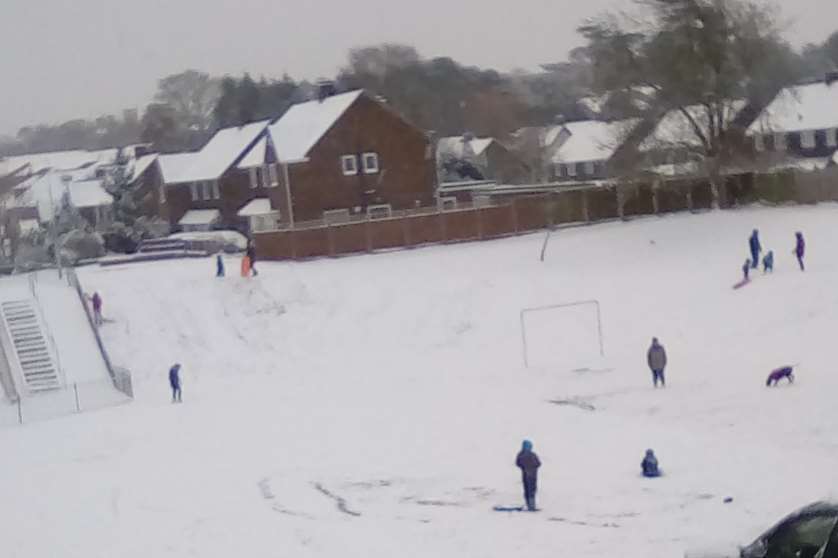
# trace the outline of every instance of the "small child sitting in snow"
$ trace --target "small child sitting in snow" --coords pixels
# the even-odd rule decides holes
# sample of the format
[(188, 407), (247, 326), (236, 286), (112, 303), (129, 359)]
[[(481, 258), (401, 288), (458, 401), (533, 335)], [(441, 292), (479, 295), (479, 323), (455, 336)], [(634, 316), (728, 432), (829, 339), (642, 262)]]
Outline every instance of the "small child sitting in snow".
[(763, 273), (773, 273), (773, 269), (774, 257), (773, 251), (768, 251), (768, 252), (763, 259)]
[(641, 464), (643, 477), (654, 478), (661, 476), (661, 473), (659, 469), (658, 461), (652, 449), (648, 449)]

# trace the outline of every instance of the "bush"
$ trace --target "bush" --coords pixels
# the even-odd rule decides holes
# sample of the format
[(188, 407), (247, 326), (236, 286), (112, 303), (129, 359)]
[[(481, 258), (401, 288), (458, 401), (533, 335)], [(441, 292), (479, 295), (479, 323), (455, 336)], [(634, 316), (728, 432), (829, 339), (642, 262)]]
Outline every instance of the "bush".
[(105, 243), (103, 238), (97, 233), (78, 230), (73, 230), (66, 234), (59, 237), (60, 252), (62, 260), (70, 264), (83, 260), (101, 257), (105, 255)]

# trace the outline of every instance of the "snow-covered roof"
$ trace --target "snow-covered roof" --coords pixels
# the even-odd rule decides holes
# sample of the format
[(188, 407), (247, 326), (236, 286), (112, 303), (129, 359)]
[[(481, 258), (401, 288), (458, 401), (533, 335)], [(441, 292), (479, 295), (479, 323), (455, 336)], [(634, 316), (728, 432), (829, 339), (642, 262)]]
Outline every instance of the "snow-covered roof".
[(467, 148), (467, 144), (471, 151), (470, 156), (480, 156), (495, 140), (492, 138), (474, 138), (469, 140), (464, 136), (455, 136), (453, 137), (446, 137), (440, 138), (437, 144), (437, 153), (440, 155), (450, 155), (458, 158), (462, 158), (466, 156)]
[(227, 128), (219, 130), (201, 150), (195, 154), (190, 164), (183, 172), (178, 181), (183, 182), (193, 182), (218, 179), (230, 168), (259, 137), (268, 126), (269, 121), (265, 120), (238, 127)]
[(838, 82), (829, 83), (820, 82), (810, 84), (791, 87), (782, 90), (748, 129), (748, 134), (801, 131), (838, 128)]
[[(653, 131), (640, 145), (640, 150), (645, 151), (666, 147), (680, 146), (693, 147), (701, 147), (701, 142), (691, 122), (681, 110), (671, 110), (658, 122)], [(706, 109), (700, 105), (686, 107), (686, 111), (699, 126), (704, 133), (708, 133), (710, 128), (708, 115)], [(747, 102), (739, 100), (731, 102), (728, 111), (727, 121), (731, 122), (746, 106)]]
[(178, 153), (172, 154), (159, 155), (158, 159), (163, 179), (166, 184), (175, 184), (189, 181), (187, 177), (187, 172), (197, 157), (197, 153)]
[(355, 101), (364, 93), (360, 90), (337, 95), (322, 100), (314, 100), (292, 106), (275, 124), (269, 127), (271, 137), (277, 157), (280, 162), (290, 163), (304, 161), (311, 150)]
[(242, 159), (237, 166), (240, 169), (246, 169), (263, 166), (266, 160), (267, 136), (265, 136), (258, 141)]
[[(30, 154), (8, 157), (0, 161), (0, 176), (17, 170), (24, 166), (29, 166), (29, 173), (37, 173), (47, 170), (59, 170), (63, 171), (77, 169), (96, 164), (110, 165), (115, 163), (119, 151), (115, 148), (94, 151), (76, 150)], [(133, 148), (126, 148), (126, 153), (130, 158), (133, 153)]]
[(637, 120), (631, 120), (608, 122), (590, 120), (564, 124), (564, 129), (568, 132), (569, 136), (559, 149), (553, 159), (554, 163), (601, 161), (610, 159), (618, 147), (622, 144), (626, 137), (637, 123)]
[(141, 157), (135, 161), (131, 178), (132, 182), (136, 180), (157, 160), (158, 156), (157, 154), (150, 154)]
[(249, 217), (265, 215), (278, 212), (277, 210), (272, 208), (270, 200), (267, 198), (256, 198), (249, 202), (238, 211), (238, 216), (243, 217)]
[(70, 197), (72, 204), (78, 208), (86, 208), (93, 207), (108, 206), (113, 203), (113, 198), (104, 188), (101, 180), (91, 180), (71, 183), (69, 187)]
[(202, 209), (194, 210), (194, 209), (186, 212), (182, 218), (177, 223), (182, 226), (195, 225), (210, 225), (219, 220), (221, 215), (219, 209)]

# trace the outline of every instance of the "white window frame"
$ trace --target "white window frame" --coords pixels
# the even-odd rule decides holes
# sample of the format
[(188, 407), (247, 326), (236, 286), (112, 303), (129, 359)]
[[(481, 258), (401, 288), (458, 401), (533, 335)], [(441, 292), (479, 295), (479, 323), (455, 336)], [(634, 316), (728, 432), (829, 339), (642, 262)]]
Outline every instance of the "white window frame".
[(826, 143), (829, 148), (833, 148), (838, 147), (838, 128), (835, 128), (826, 130)]
[[(377, 152), (366, 152), (362, 154), (362, 162), (363, 170), (365, 174), (375, 174), (380, 172), (379, 159)], [(368, 165), (368, 158), (374, 161), (374, 165)]]
[(350, 222), (351, 217), (349, 209), (334, 209), (330, 210), (323, 210), (323, 220), (328, 224), (341, 224)]
[(212, 198), (218, 201), (221, 197), (220, 192), (220, 188), (218, 180), (211, 181), (212, 194)]
[(787, 135), (781, 132), (774, 134), (774, 143), (775, 151), (782, 152), (787, 151), (788, 147)]
[(765, 141), (765, 137), (761, 134), (756, 134), (754, 137), (754, 145), (755, 151), (760, 152), (764, 152), (766, 149)]
[(801, 148), (809, 150), (817, 148), (817, 139), (816, 132), (812, 130), (801, 131), (800, 136)]
[[(344, 176), (354, 176), (359, 173), (357, 155), (342, 155), (341, 158), (341, 169)], [(349, 165), (346, 164), (351, 162), (351, 164)]]
[[(389, 204), (381, 204), (377, 205), (371, 205), (367, 207), (367, 217), (372, 220), (379, 219), (386, 219), (392, 217), (392, 206)], [(379, 212), (386, 212), (386, 215), (378, 215)]]
[(589, 161), (584, 163), (584, 174), (587, 176), (593, 176), (595, 173), (595, 164), (593, 161)]
[(212, 200), (212, 190), (211, 181), (202, 181), (200, 191), (201, 189), (202, 201), (208, 201)]
[(250, 187), (252, 189), (256, 189), (259, 187), (258, 172), (257, 167), (250, 167), (248, 170), (249, 175)]
[(271, 164), (266, 166), (268, 170), (267, 176), (269, 177), (269, 183), (270, 187), (278, 187), (279, 185), (278, 169), (276, 164)]
[(199, 201), (198, 183), (194, 182), (190, 182), (189, 187), (191, 196), (191, 200), (194, 202)]
[(566, 163), (567, 172), (567, 176), (571, 178), (575, 178), (577, 175), (577, 168), (575, 163), (568, 163), (567, 165)]

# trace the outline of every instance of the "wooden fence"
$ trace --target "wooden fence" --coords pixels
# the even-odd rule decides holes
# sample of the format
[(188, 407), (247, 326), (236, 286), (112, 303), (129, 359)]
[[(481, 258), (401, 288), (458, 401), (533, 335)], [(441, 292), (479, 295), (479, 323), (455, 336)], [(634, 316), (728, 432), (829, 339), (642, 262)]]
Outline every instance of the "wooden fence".
[[(336, 224), (321, 222), (307, 223), (297, 228), (254, 234), (257, 257), (265, 260), (306, 259), (437, 244), (491, 239), (520, 234), (556, 226), (591, 223), (649, 215), (712, 209), (715, 195), (707, 181), (681, 180), (656, 185), (642, 184), (577, 188), (545, 194), (500, 199), (494, 205), (462, 207), (449, 210), (430, 208), (402, 212), (391, 217)], [(816, 173), (790, 173), (767, 175), (743, 175), (729, 178), (718, 189), (718, 206), (727, 209), (758, 202), (773, 204), (791, 203), (804, 204), (838, 200), (838, 168)]]

